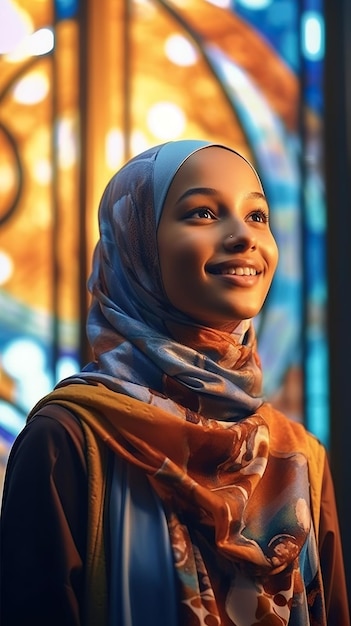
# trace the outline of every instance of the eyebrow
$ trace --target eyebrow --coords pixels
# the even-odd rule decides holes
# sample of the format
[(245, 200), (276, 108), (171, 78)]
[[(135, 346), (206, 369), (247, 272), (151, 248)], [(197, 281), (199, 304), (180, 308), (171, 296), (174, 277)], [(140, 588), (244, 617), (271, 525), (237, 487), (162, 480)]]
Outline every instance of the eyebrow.
[(247, 199), (259, 199), (264, 200), (267, 204), (267, 199), (263, 192), (250, 192), (244, 197)]
[[(193, 195), (200, 194), (204, 195), (213, 196), (218, 194), (217, 190), (213, 188), (203, 187), (199, 187), (197, 188), (192, 188), (186, 191), (178, 198), (177, 203), (181, 202), (184, 199)], [(245, 199), (259, 199), (264, 201), (268, 204), (266, 196), (261, 192), (250, 192), (245, 195)]]
[(177, 203), (181, 202), (184, 199), (193, 195), (200, 194), (205, 195), (209, 195), (209, 196), (218, 194), (216, 190), (212, 188), (203, 187), (200, 187), (196, 188), (192, 188), (186, 191), (177, 199)]

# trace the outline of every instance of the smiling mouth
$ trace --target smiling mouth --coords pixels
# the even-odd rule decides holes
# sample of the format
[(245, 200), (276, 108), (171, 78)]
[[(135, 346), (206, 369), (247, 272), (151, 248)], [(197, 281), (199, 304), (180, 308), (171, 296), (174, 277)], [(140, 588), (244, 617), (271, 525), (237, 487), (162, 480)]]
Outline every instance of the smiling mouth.
[(214, 268), (211, 268), (210, 273), (218, 275), (227, 275), (248, 276), (254, 276), (260, 274), (255, 268), (249, 267), (218, 267)]

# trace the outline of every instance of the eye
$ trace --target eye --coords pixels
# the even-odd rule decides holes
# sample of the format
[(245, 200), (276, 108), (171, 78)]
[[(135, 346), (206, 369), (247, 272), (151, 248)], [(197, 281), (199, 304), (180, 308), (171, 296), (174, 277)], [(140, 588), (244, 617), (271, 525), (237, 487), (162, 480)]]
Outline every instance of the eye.
[(204, 208), (199, 208), (190, 212), (188, 215), (188, 218), (202, 219), (205, 220), (213, 220), (217, 219), (215, 215), (210, 209), (203, 207)]
[(268, 212), (262, 209), (258, 209), (258, 210), (253, 211), (249, 216), (250, 219), (255, 222), (260, 223), (266, 224), (269, 223), (269, 217)]

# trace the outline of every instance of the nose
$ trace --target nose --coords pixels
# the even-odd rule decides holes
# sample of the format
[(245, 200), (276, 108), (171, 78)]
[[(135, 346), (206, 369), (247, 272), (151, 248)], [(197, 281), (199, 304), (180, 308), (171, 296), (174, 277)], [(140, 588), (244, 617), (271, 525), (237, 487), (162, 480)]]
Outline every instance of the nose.
[(252, 231), (246, 223), (242, 222), (239, 226), (237, 223), (233, 225), (232, 232), (225, 235), (223, 242), (223, 246), (225, 250), (230, 252), (235, 251), (239, 251), (251, 249), (256, 249), (256, 237)]

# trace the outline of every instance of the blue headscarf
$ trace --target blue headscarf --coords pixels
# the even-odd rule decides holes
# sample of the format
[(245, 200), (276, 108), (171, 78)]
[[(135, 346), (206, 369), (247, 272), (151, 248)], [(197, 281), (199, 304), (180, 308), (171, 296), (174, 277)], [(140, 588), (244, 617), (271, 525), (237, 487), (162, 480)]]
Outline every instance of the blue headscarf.
[[(176, 414), (178, 403), (206, 416), (224, 420), (238, 419), (254, 412), (261, 403), (261, 375), (258, 358), (255, 351), (256, 342), (251, 321), (244, 320), (232, 335), (216, 330), (197, 326), (184, 314), (173, 307), (166, 296), (162, 283), (157, 248), (157, 229), (167, 192), (176, 173), (189, 156), (198, 151), (217, 144), (199, 140), (181, 140), (153, 147), (130, 160), (110, 181), (102, 197), (99, 209), (100, 238), (95, 249), (92, 272), (88, 282), (92, 300), (87, 322), (87, 333), (95, 359), (86, 366), (78, 379), (89, 383), (100, 381), (113, 390), (165, 408)], [(183, 341), (190, 333), (194, 335), (194, 341)]]

